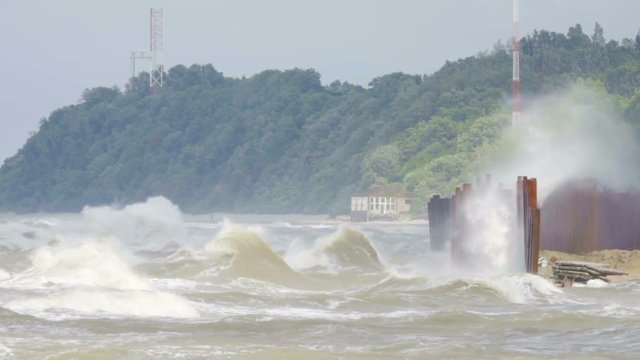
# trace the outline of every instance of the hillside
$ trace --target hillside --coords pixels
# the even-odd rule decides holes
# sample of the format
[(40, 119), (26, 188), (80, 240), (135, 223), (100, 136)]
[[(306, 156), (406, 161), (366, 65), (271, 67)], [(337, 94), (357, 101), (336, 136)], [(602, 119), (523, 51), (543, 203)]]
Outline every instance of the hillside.
[[(189, 212), (232, 211), (258, 213), (346, 213), (350, 194), (367, 188), (374, 183), (400, 183), (422, 198), (447, 189), (472, 173), (470, 165), (473, 154), (496, 138), (509, 119), (508, 99), (511, 89), (511, 57), (508, 46), (498, 43), (492, 51), (447, 63), (434, 74), (422, 76), (395, 73), (376, 78), (366, 88), (336, 81), (324, 87), (317, 71), (297, 69), (282, 71), (268, 70), (251, 77), (239, 79), (226, 77), (211, 65), (175, 66), (167, 71), (165, 87), (151, 94), (145, 73), (136, 78), (123, 90), (101, 87), (85, 90), (79, 103), (58, 109), (41, 122), (39, 129), (14, 156), (6, 160), (0, 170), (0, 211), (26, 212), (43, 211), (76, 211), (87, 205), (127, 203), (162, 194)], [(620, 110), (631, 123), (640, 124), (640, 40), (606, 41), (599, 25), (590, 37), (577, 24), (564, 34), (538, 31), (522, 39), (522, 77), (525, 108), (528, 97), (553, 91), (581, 78), (620, 100)], [(416, 201), (416, 212), (423, 202)]]

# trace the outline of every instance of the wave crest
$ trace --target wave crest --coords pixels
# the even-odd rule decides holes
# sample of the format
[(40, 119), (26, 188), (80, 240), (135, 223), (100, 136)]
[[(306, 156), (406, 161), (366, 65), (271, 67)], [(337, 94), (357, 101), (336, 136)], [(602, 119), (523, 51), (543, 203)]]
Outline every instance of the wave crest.
[(226, 270), (229, 276), (250, 278), (288, 285), (298, 284), (302, 279), (301, 275), (296, 272), (254, 232), (242, 229), (235, 229), (223, 229), (216, 238), (205, 246), (205, 251), (229, 262), (229, 266)]
[(300, 251), (288, 254), (287, 259), (296, 269), (312, 270), (316, 269), (323, 270), (328, 270), (335, 273), (352, 272), (379, 272), (385, 270), (385, 266), (381, 262), (379, 258), (378, 253), (370, 241), (363, 233), (345, 226), (341, 226), (334, 234), (327, 238), (319, 241), (310, 249)]

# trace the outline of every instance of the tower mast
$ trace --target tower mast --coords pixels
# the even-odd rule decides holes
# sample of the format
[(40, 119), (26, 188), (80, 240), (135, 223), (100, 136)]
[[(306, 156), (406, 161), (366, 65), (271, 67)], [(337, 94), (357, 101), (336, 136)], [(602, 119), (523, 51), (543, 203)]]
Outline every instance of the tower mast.
[(163, 43), (162, 36), (163, 30), (162, 17), (163, 13), (161, 8), (150, 8), (150, 55), (151, 59), (150, 78), (150, 86), (152, 89), (162, 87), (163, 83)]
[(519, 13), (519, 0), (513, 0), (513, 27), (512, 50), (513, 61), (512, 78), (512, 102), (513, 106), (512, 115), (512, 125), (516, 125), (520, 123), (521, 119), (521, 105), (520, 82), (520, 45), (519, 34), (520, 30)]

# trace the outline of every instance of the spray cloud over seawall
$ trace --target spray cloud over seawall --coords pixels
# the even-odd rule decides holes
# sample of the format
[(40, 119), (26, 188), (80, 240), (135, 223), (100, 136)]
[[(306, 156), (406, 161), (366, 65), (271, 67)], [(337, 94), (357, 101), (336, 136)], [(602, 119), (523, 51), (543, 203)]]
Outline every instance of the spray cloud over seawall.
[(489, 163), (486, 171), (507, 185), (511, 184), (517, 176), (526, 176), (538, 178), (539, 195), (542, 201), (551, 192), (570, 179), (591, 178), (597, 181), (599, 185), (619, 191), (626, 191), (633, 187), (637, 186), (640, 173), (640, 147), (637, 140), (636, 130), (628, 123), (624, 121), (615, 98), (609, 95), (596, 84), (580, 81), (567, 90), (531, 101), (522, 124), (506, 129), (493, 154), (494, 161)]
[[(505, 128), (501, 138), (487, 151), (480, 154), (476, 160), (477, 175), (492, 174), (495, 183), (501, 183), (515, 194), (513, 187), (518, 176), (537, 178), (539, 206), (543, 205), (545, 197), (568, 181), (589, 178), (594, 180), (602, 187), (623, 192), (636, 187), (640, 169), (638, 157), (640, 150), (635, 129), (623, 119), (619, 103), (595, 82), (579, 81), (568, 88), (555, 94), (531, 101), (521, 123)], [(476, 193), (466, 204), (463, 210), (469, 230), (465, 235), (465, 250), (494, 271), (524, 270), (522, 242), (520, 234), (509, 229), (515, 229), (515, 206), (500, 200), (501, 192), (493, 190)]]

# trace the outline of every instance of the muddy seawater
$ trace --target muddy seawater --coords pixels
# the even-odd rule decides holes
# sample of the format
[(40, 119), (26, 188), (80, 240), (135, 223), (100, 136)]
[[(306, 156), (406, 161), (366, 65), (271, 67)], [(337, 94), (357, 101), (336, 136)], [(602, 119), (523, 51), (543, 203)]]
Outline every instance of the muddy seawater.
[(356, 224), (340, 225), (302, 216), (252, 217), (188, 216), (164, 198), (152, 198), (146, 202), (121, 208), (87, 208), (80, 214), (0, 215), (0, 358), (37, 359), (196, 359), (201, 358), (252, 359), (638, 359), (640, 352), (640, 282), (628, 281), (560, 290), (543, 278), (523, 273), (496, 271), (489, 266), (470, 269), (451, 262), (447, 253), (430, 252), (426, 225)]

